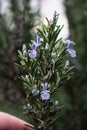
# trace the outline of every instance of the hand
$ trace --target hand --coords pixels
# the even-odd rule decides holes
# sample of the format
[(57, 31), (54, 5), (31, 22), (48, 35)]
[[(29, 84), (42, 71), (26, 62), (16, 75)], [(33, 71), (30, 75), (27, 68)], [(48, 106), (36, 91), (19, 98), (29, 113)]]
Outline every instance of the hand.
[(16, 117), (6, 113), (2, 112), (0, 112), (0, 130), (33, 130), (33, 126), (30, 124)]

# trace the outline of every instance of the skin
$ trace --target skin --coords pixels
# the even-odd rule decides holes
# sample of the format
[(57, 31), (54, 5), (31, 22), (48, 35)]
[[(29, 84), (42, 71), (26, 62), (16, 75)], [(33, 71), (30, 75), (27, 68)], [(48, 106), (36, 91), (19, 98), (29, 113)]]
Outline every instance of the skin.
[(32, 125), (16, 117), (6, 113), (2, 112), (0, 112), (0, 130), (34, 130)]

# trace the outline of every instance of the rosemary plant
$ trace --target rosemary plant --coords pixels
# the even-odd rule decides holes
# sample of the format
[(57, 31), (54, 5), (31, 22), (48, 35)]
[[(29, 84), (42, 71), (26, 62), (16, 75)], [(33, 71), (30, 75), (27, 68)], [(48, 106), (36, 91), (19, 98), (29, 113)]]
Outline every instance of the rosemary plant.
[(65, 82), (70, 79), (72, 73), (73, 66), (70, 67), (68, 57), (68, 55), (72, 58), (76, 57), (76, 51), (71, 48), (75, 43), (71, 41), (68, 39), (64, 41), (63, 40), (62, 38), (59, 38), (59, 34), (62, 28), (60, 25), (57, 25), (58, 17), (59, 16), (55, 11), (54, 16), (52, 21), (51, 21), (46, 18), (47, 24), (48, 25), (42, 24), (41, 23), (40, 28), (37, 28), (37, 37), (35, 41), (32, 40), (28, 45), (23, 44), (22, 51), (18, 50), (19, 64), (17, 64), (23, 71), (23, 75), (19, 77), (22, 80), (26, 96), (26, 107), (25, 107), (27, 114), (28, 118), (31, 119), (31, 122), (34, 127), (34, 129), (39, 130), (37, 129), (44, 130), (52, 130), (53, 128), (53, 124), (59, 116), (61, 112), (63, 106), (59, 106), (57, 101), (54, 100), (54, 96), (57, 94), (58, 88), (64, 86), (64, 82)]

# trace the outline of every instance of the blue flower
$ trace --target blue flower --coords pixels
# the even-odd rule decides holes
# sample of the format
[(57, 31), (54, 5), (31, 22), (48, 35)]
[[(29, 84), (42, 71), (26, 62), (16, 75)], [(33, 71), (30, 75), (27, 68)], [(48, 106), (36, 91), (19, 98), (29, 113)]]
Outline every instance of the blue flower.
[(37, 36), (37, 46), (40, 46), (41, 44), (40, 36)]
[(32, 90), (32, 94), (34, 95), (38, 94), (39, 91), (35, 88)]
[(72, 57), (76, 57), (76, 51), (70, 48), (74, 45), (76, 44), (72, 41), (68, 39), (65, 41), (65, 43), (67, 46), (67, 51), (70, 55)]
[(43, 83), (41, 84), (43, 88), (43, 91), (41, 93), (41, 99), (44, 100), (49, 100), (50, 98), (50, 91), (47, 90), (47, 83)]
[(68, 48), (67, 50), (71, 57), (76, 57), (76, 51), (72, 49)]
[(42, 83), (41, 86), (43, 87), (43, 91), (46, 91), (47, 87), (47, 83)]
[(37, 42), (35, 42), (32, 46), (32, 50), (28, 50), (30, 58), (35, 58), (37, 55), (37, 50), (36, 52), (37, 47), (38, 47), (42, 44), (40, 42), (40, 38), (41, 37), (37, 36)]
[(37, 42), (35, 42), (32, 46), (33, 49), (37, 49), (37, 47), (39, 47), (41, 45), (40, 40), (41, 42), (40, 37), (41, 36), (37, 36)]
[(37, 53), (35, 49), (30, 50), (28, 51), (29, 53), (30, 58), (35, 58), (37, 55)]
[(49, 100), (50, 99), (50, 95), (49, 91), (44, 91), (46, 92), (42, 91), (41, 94), (41, 99), (44, 100)]

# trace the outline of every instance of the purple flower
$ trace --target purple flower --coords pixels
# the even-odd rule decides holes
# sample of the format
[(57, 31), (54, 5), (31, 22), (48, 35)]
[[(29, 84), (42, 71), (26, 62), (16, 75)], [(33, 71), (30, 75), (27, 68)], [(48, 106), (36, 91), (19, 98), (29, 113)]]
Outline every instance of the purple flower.
[(30, 50), (28, 51), (29, 53), (30, 58), (35, 58), (37, 54), (37, 53), (35, 49)]
[(45, 93), (43, 90), (41, 93), (41, 99), (44, 100), (49, 100), (50, 99), (50, 95), (49, 91), (46, 90)]
[(76, 57), (76, 51), (70, 48), (67, 49), (67, 50), (71, 57)]
[(70, 48), (74, 45), (76, 44), (74, 42), (69, 40), (68, 38), (65, 42), (65, 43), (67, 46), (67, 50), (71, 57), (76, 57), (76, 51)]
[(42, 83), (41, 86), (43, 87), (43, 91), (46, 91), (47, 87), (47, 83)]
[(32, 94), (36, 95), (36, 93), (37, 95), (39, 91), (35, 88), (32, 90)]
[(37, 42), (36, 42), (32, 45), (32, 49), (35, 49), (36, 51), (37, 47), (39, 47), (41, 45), (40, 40), (40, 36), (37, 36)]
[(36, 52), (37, 47), (38, 47), (42, 44), (40, 42), (40, 38), (41, 37), (37, 36), (37, 42), (35, 42), (32, 46), (32, 50), (27, 51), (29, 52), (30, 59), (31, 58), (35, 58), (37, 55), (37, 50)]
[(37, 46), (40, 46), (41, 44), (40, 36), (37, 36)]
[(74, 45), (76, 44), (72, 41), (68, 39), (65, 41), (65, 42), (67, 46), (67, 48), (69, 48)]
[(43, 91), (41, 93), (41, 99), (44, 100), (49, 100), (50, 98), (50, 91), (47, 90), (47, 83), (43, 83), (41, 84), (43, 88)]

